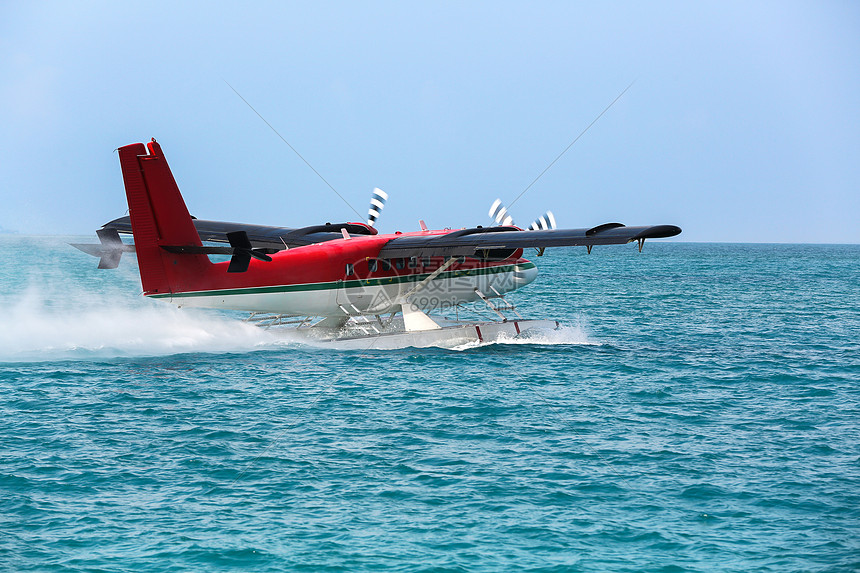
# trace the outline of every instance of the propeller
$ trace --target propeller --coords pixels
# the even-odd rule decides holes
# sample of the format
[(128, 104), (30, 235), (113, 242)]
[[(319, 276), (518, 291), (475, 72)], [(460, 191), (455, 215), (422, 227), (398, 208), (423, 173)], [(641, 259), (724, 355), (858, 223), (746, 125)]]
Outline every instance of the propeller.
[(502, 205), (501, 199), (497, 198), (493, 203), (490, 208), (488, 215), (496, 221), (496, 223), (505, 226), (509, 226), (513, 225), (513, 218), (507, 213), (507, 208)]
[[(509, 213), (506, 207), (502, 204), (501, 199), (497, 199), (492, 203), (488, 215), (493, 218), (497, 224), (504, 226), (510, 226), (514, 224), (513, 218)], [(530, 224), (527, 230), (531, 231), (536, 230), (548, 230), (557, 228), (557, 224), (554, 215), (551, 211), (547, 211)]]
[(374, 188), (370, 202), (370, 205), (368, 211), (368, 218), (367, 222), (368, 226), (373, 227), (376, 221), (380, 216), (388, 197), (387, 193), (378, 188)]
[(536, 230), (549, 230), (557, 228), (556, 220), (552, 212), (548, 210), (534, 221), (531, 224), (528, 228), (529, 231)]

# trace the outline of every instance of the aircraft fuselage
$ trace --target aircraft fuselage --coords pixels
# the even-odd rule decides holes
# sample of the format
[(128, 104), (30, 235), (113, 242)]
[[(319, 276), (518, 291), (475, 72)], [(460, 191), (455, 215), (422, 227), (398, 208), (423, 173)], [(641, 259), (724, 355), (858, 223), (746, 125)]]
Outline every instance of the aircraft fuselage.
[[(441, 309), (479, 300), (479, 292), (491, 297), (502, 295), (530, 283), (537, 277), (537, 267), (521, 256), (520, 248), (501, 261), (491, 261), (470, 257), (416, 257), (384, 259), (378, 258), (381, 247), (397, 235), (357, 236), (286, 250), (273, 254), (271, 261), (252, 260), (245, 273), (227, 273), (228, 262), (214, 263), (211, 271), (198, 279), (189, 275), (171, 292), (145, 292), (147, 296), (167, 300), (182, 306), (188, 306), (315, 316), (343, 316), (347, 314), (382, 314), (399, 310), (405, 296), (422, 311)], [(451, 231), (418, 231), (407, 235), (442, 235)], [(180, 265), (184, 255), (176, 254), (173, 264)]]

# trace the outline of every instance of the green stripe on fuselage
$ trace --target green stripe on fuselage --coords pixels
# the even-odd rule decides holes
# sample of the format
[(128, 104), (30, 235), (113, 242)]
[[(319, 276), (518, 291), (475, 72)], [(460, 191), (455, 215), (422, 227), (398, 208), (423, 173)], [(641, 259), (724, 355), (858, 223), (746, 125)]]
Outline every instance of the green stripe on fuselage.
[[(355, 280), (258, 287), (172, 293), (163, 293), (147, 295), (152, 298), (169, 298), (242, 295), (279, 293), (365, 287), (370, 286), (383, 286), (408, 282), (419, 282), (428, 277), (431, 273), (376, 278), (360, 280)], [(454, 278), (513, 272), (516, 266), (523, 270), (535, 268), (535, 264), (529, 261), (518, 265), (503, 265), (492, 267), (446, 271), (437, 276), (434, 280), (442, 280)]]

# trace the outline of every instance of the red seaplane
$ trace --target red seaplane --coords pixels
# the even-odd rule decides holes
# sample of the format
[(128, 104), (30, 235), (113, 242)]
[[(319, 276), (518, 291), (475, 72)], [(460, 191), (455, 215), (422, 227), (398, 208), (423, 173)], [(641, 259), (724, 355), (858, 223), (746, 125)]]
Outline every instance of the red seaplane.
[[(112, 220), (96, 232), (101, 244), (75, 244), (77, 248), (100, 258), (99, 268), (116, 268), (123, 252), (136, 252), (144, 295), (183, 306), (250, 311), (249, 320), (264, 327), (281, 326), (323, 341), (345, 343), (372, 339), (375, 347), (450, 345), (518, 336), (527, 331), (559, 327), (555, 320), (523, 320), (503, 296), (534, 281), (538, 273), (534, 263), (522, 257), (524, 248), (537, 248), (539, 257), (547, 247), (584, 246), (637, 243), (641, 252), (644, 239), (673, 237), (682, 231), (674, 225), (628, 227), (615, 222), (584, 229), (557, 229), (551, 211), (539, 218), (526, 230), (517, 227), (498, 199), (489, 212), (499, 225), (455, 230), (429, 230), (421, 220), (421, 231), (380, 235), (373, 226), (388, 196), (381, 189), (374, 190), (367, 223), (330, 223), (301, 228), (274, 227), (195, 219), (190, 215), (159, 144), (154, 139), (146, 145), (137, 143), (118, 148), (130, 216)], [(498, 320), (465, 321), (458, 318), (463, 304), (484, 302)], [(428, 314), (434, 312), (457, 313), (457, 320)], [(133, 234), (134, 244), (124, 243), (119, 234)], [(229, 261), (213, 262), (211, 255), (230, 256)]]

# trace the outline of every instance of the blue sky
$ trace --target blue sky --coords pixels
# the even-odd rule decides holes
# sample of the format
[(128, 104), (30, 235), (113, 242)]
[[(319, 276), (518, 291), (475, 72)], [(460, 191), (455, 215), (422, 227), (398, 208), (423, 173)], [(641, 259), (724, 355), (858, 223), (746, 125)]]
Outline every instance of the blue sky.
[(855, 2), (534, 3), (256, 3), (244, 8), (231, 3), (6, 2), (0, 8), (0, 229), (35, 234), (87, 234), (127, 210), (115, 147), (156, 137), (163, 147), (192, 213), (203, 218), (293, 226), (358, 218), (224, 83), (228, 80), (364, 217), (372, 188), (381, 186), (391, 197), (379, 225), (383, 231), (416, 229), (419, 217), (435, 228), (487, 224), (486, 210), (497, 196), (509, 203), (631, 82), (635, 84), (516, 204), (513, 215), (523, 226), (550, 207), (563, 227), (584, 227), (614, 220), (632, 225), (670, 223), (684, 227), (682, 241), (860, 243), (860, 5)]

